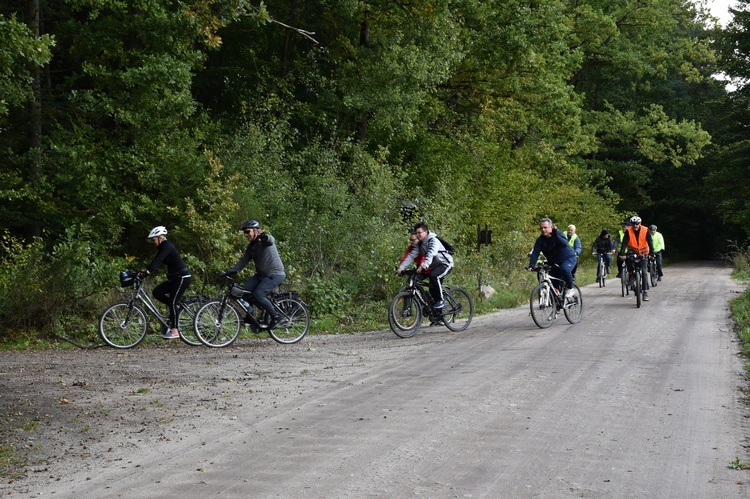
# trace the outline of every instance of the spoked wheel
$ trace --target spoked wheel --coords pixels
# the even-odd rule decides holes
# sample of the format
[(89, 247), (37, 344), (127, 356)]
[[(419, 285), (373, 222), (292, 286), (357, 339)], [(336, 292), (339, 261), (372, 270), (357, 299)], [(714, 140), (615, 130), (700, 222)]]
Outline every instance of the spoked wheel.
[(554, 291), (546, 284), (543, 283), (538, 285), (532, 290), (530, 298), (530, 310), (532, 318), (536, 325), (541, 328), (548, 328), (556, 318), (557, 309), (555, 300), (552, 295)]
[(639, 272), (635, 272), (635, 277), (634, 292), (636, 296), (636, 305), (639, 309), (641, 305), (642, 291), (642, 287), (641, 276)]
[(407, 338), (416, 334), (420, 328), (422, 320), (422, 313), (421, 308), (411, 292), (400, 292), (393, 300), (390, 305), (388, 314), (389, 324), (393, 332), (398, 336), (402, 338)]
[(652, 287), (656, 287), (658, 282), (658, 274), (655, 262), (651, 262), (649, 265), (649, 269), (650, 281)]
[(621, 278), (622, 296), (624, 297), (629, 294), (629, 276), (626, 269), (626, 265), (624, 262), (623, 265), (621, 273)]
[(308, 333), (310, 322), (310, 315), (308, 310), (304, 303), (294, 298), (284, 298), (277, 301), (276, 305), (281, 315), (282, 320), (275, 328), (267, 330), (269, 334), (276, 342), (284, 344), (292, 344), (301, 340)]
[(197, 298), (191, 298), (183, 302), (178, 314), (178, 327), (181, 341), (191, 346), (202, 346), (203, 344), (200, 340), (195, 332), (194, 324), (197, 313), (201, 305)]
[(99, 320), (99, 332), (101, 337), (109, 346), (120, 349), (128, 349), (136, 346), (145, 338), (148, 328), (148, 320), (145, 312), (139, 305), (126, 302), (121, 302), (109, 306), (102, 314)]
[(468, 327), (473, 317), (473, 303), (468, 293), (464, 290), (460, 288), (451, 288), (445, 290), (445, 305), (442, 311), (442, 320), (448, 329), (455, 332), (462, 331)]
[(563, 308), (566, 319), (572, 324), (580, 322), (583, 312), (583, 302), (580, 288), (574, 284), (575, 295), (572, 299), (565, 298)]
[(194, 325), (194, 329), (197, 337), (204, 345), (217, 348), (229, 346), (235, 341), (239, 334), (242, 323), (238, 313), (235, 308), (228, 303), (217, 300), (212, 300), (201, 306), (195, 316)]

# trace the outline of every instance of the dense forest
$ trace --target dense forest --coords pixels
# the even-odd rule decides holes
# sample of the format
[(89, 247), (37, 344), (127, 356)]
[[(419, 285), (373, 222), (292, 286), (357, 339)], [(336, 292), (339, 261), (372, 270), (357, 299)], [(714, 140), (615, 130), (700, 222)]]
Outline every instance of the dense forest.
[[(715, 258), (732, 244), (745, 245), (750, 232), (750, 143), (745, 132), (750, 121), (750, 14), (747, 0), (738, 1), (732, 24), (723, 29), (700, 5), (686, 0), (394, 0), (266, 0), (5, 0), (0, 13), (0, 336), (24, 329), (46, 333), (89, 321), (117, 285), (117, 270), (144, 267), (154, 255), (146, 237), (152, 226), (164, 224), (196, 276), (196, 288), (235, 262), (246, 244), (237, 227), (251, 217), (276, 237), (288, 271), (288, 283), (303, 292), (315, 316), (353, 322), (363, 310), (382, 308), (398, 283), (393, 274), (413, 224), (420, 219), (459, 248), (454, 278), (469, 288), (487, 282), (497, 289), (518, 283), (541, 216), (550, 216), (559, 226), (576, 225), (586, 247), (604, 227), (614, 231), (622, 219), (636, 213), (666, 236), (668, 259)], [(492, 245), (477, 247), (477, 228), (492, 229)], [(734, 81), (729, 92), (723, 78)]]

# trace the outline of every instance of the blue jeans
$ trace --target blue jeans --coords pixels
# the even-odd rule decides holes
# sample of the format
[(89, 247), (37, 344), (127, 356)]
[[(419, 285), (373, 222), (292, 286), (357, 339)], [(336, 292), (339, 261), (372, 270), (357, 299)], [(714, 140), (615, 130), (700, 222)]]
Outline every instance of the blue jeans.
[[(609, 274), (610, 270), (611, 260), (611, 254), (607, 253), (601, 254), (603, 253), (598, 253), (597, 256), (598, 262), (600, 262), (602, 258), (605, 260), (605, 266), (607, 274)], [(598, 276), (598, 267), (597, 269), (597, 278)]]
[(573, 289), (573, 279), (572, 270), (577, 264), (577, 258), (575, 256), (567, 260), (558, 263), (560, 269), (553, 269), (551, 273), (554, 276), (562, 279), (565, 283), (567, 289)]
[(276, 317), (278, 314), (268, 297), (275, 287), (285, 280), (285, 274), (265, 276), (258, 275), (256, 274), (245, 282), (243, 289), (252, 293), (253, 301), (259, 306), (268, 312), (272, 317)]

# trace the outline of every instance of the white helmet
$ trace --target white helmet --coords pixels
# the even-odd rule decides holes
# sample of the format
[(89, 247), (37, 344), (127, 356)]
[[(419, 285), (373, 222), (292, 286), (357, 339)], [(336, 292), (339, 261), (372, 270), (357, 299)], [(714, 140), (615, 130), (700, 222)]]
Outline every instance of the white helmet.
[(638, 224), (642, 222), (641, 218), (637, 216), (633, 216), (632, 218), (631, 216), (630, 223), (633, 224)]
[(167, 234), (168, 232), (165, 226), (155, 226), (151, 231), (148, 236), (148, 239), (155, 238), (153, 237), (163, 236)]

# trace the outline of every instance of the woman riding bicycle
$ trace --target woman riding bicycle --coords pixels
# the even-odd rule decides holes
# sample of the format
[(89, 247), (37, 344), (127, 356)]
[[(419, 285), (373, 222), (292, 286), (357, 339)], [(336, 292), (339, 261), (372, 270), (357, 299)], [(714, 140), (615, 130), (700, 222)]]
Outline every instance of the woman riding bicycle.
[(609, 233), (605, 228), (600, 234), (594, 242), (591, 250), (592, 254), (596, 254), (599, 261), (604, 259), (606, 270), (606, 275), (610, 275), (611, 255), (615, 249)]
[(153, 293), (154, 298), (168, 306), (170, 330), (161, 337), (165, 339), (176, 339), (180, 338), (177, 324), (177, 308), (180, 299), (192, 282), (192, 277), (188, 268), (181, 257), (175, 245), (165, 237), (169, 231), (163, 226), (157, 226), (152, 229), (148, 236), (157, 249), (157, 254), (153, 261), (149, 264), (146, 270), (141, 272), (142, 277), (156, 271), (162, 263), (167, 264), (167, 280), (154, 288)]

